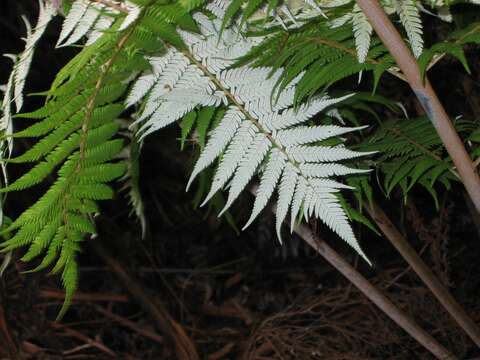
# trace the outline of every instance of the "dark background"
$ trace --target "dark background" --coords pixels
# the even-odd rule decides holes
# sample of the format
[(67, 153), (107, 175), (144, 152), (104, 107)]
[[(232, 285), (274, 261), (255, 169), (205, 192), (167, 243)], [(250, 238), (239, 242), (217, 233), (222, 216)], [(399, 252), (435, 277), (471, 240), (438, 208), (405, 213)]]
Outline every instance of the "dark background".
[[(225, 221), (217, 218), (214, 210), (193, 208), (194, 191), (186, 194), (184, 189), (194, 156), (193, 146), (179, 152), (179, 129), (173, 127), (149, 137), (142, 155), (141, 186), (145, 201), (148, 224), (147, 236), (142, 240), (138, 222), (129, 215), (130, 209), (121, 191), (115, 200), (102, 204), (103, 213), (97, 220), (99, 238), (83, 242), (84, 253), (80, 256), (81, 276), (78, 297), (60, 325), (52, 323), (61, 305), (61, 287), (58, 279), (45, 273), (21, 275), (33, 265), (20, 263), (21, 251), (16, 254), (0, 282), (0, 357), (35, 359), (92, 359), (111, 358), (146, 359), (177, 359), (175, 347), (151, 313), (145, 311), (138, 296), (144, 296), (168, 318), (176, 320), (193, 341), (202, 359), (429, 359), (430, 355), (387, 318), (318, 255), (298, 239), (286, 237), (282, 247), (275, 238), (273, 217), (267, 211), (246, 231), (239, 234)], [(458, 187), (451, 192), (442, 194), (440, 213), (436, 212), (428, 195), (419, 190), (414, 192), (405, 206), (398, 193), (389, 201), (381, 201), (391, 216), (427, 262), (478, 324), (480, 319), (478, 256), (480, 252), (479, 236), (466, 205), (462, 189)], [(386, 240), (358, 226), (359, 238), (375, 266), (371, 269), (344, 244), (327, 231), (320, 232), (325, 239), (445, 346), (463, 358), (478, 356), (472, 344), (452, 321)], [(430, 75), (434, 84), (451, 115), (479, 116), (478, 48), (467, 52), (473, 71), (471, 78), (466, 76), (458, 63), (447, 59), (437, 66)], [(61, 22), (58, 17), (49, 27), (36, 52), (27, 83), (26, 93), (46, 90), (58, 70), (75, 54), (76, 49), (54, 49)], [(19, 14), (24, 14), (35, 24), (38, 5), (36, 1), (3, 0), (0, 4), (0, 53), (20, 53), (25, 29)], [(405, 104), (411, 114), (419, 111), (408, 87), (385, 75), (379, 93)], [(9, 195), (5, 210), (7, 215), (14, 217), (31, 204), (46, 187), (39, 186), (34, 189)], [(230, 212), (239, 228), (248, 218), (252, 200), (246, 193)], [(426, 32), (429, 43), (442, 37), (447, 28), (427, 19)], [(2, 57), (0, 61), (0, 84), (6, 83), (11, 67), (11, 61)], [(27, 97), (25, 112), (42, 105), (41, 97)], [(138, 285), (137, 293), (131, 294), (132, 288), (119, 274), (119, 267)], [(19, 139), (15, 144), (15, 152), (22, 152), (32, 144)], [(10, 178), (16, 178), (25, 169), (11, 167)], [(25, 126), (25, 120), (14, 121), (17, 129)], [(164, 338), (154, 341), (145, 332)], [(357, 86), (354, 78), (350, 88)], [(130, 320), (136, 328), (127, 325)]]

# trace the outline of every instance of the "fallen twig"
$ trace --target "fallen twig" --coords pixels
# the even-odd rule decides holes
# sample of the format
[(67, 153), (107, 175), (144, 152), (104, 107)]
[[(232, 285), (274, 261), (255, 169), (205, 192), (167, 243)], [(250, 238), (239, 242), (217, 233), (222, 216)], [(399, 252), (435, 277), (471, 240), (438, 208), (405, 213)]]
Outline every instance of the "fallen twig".
[(247, 325), (252, 324), (253, 320), (253, 315), (246, 309), (240, 305), (235, 301), (233, 300), (219, 306), (209, 303), (203, 304), (201, 308), (204, 313), (208, 315), (215, 316), (220, 316), (240, 319)]
[(235, 346), (235, 343), (231, 342), (224, 346), (219, 350), (213, 353), (208, 356), (208, 360), (216, 360), (225, 359), (226, 355), (230, 353)]
[(61, 330), (68, 336), (73, 337), (79, 340), (84, 342), (84, 343), (96, 348), (105, 353), (113, 357), (116, 357), (116, 354), (110, 349), (102, 343), (92, 339), (78, 331), (70, 328), (66, 326), (55, 322), (51, 322), (50, 325), (53, 328)]
[(96, 306), (95, 309), (100, 313), (105, 316), (134, 331), (145, 337), (150, 339), (163, 345), (164, 341), (163, 337), (147, 329), (141, 327), (132, 321), (120, 316), (113, 313), (99, 306)]
[[(78, 301), (86, 302), (120, 302), (125, 303), (129, 301), (128, 296), (124, 295), (107, 294), (97, 293), (88, 293), (76, 292), (73, 297), (72, 302), (80, 302)], [(65, 292), (63, 291), (51, 289), (43, 289), (39, 291), (39, 297), (43, 298), (64, 300), (65, 296)]]

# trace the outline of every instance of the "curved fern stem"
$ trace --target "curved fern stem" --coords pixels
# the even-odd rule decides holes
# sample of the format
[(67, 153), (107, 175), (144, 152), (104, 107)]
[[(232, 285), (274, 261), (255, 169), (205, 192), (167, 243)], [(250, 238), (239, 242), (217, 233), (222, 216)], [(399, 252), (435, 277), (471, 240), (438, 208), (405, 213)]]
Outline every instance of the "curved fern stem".
[(325, 242), (316, 235), (308, 226), (301, 224), (296, 227), (294, 231), (305, 241), (311, 246), (337, 270), (344, 276), (366, 296), (371, 301), (399, 326), (439, 359), (456, 359), (456, 357), (417, 324), (414, 320), (401, 310), (378, 289), (372, 284)]

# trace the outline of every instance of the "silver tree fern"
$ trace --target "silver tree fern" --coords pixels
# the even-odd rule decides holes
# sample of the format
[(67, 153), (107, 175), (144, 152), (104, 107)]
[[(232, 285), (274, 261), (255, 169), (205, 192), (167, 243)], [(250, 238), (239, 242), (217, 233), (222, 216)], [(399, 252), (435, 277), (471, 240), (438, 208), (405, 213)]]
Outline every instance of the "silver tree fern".
[[(276, 227), (279, 240), (282, 223), (290, 211), (292, 228), (298, 216), (319, 218), (365, 258), (337, 196), (339, 190), (351, 188), (336, 181), (331, 177), (365, 172), (342, 165), (339, 161), (358, 157), (366, 154), (349, 150), (342, 145), (336, 146), (320, 145), (323, 140), (361, 129), (330, 125), (305, 125), (313, 116), (324, 109), (341, 101), (347, 97), (335, 99), (325, 96), (313, 99), (297, 108), (293, 108), (296, 81), (292, 81), (278, 96), (276, 100), (272, 100), (272, 92), (282, 72), (280, 69), (272, 74), (270, 68), (252, 68), (245, 66), (229, 69), (235, 60), (248, 52), (259, 41), (242, 36), (237, 25), (222, 30), (222, 18), (212, 19), (198, 12), (194, 17), (200, 29), (200, 34), (181, 31), (181, 35), (188, 48), (184, 50), (178, 50), (172, 47), (162, 56), (149, 58), (153, 70), (141, 75), (135, 84), (127, 100), (128, 105), (141, 104), (142, 111), (133, 126), (141, 124), (139, 131), (139, 139), (176, 121), (198, 106), (228, 106), (224, 117), (213, 131), (194, 168), (187, 189), (198, 174), (219, 158), (219, 163), (214, 176), (212, 185), (204, 203), (220, 190), (227, 187), (229, 191), (227, 202), (221, 213), (229, 208), (255, 174), (259, 173), (260, 181), (252, 213), (245, 227), (249, 225), (267, 204), (274, 191), (278, 188), (278, 200), (276, 212)], [(228, 3), (218, 1), (206, 7), (218, 16), (222, 14)]]

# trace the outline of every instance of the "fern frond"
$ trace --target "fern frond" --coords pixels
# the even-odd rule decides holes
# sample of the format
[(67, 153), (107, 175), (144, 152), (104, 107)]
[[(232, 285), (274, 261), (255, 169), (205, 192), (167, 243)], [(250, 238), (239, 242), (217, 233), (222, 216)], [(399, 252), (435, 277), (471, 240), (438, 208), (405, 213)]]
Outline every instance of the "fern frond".
[[(108, 183), (123, 177), (127, 170), (131, 182), (136, 181), (133, 167), (128, 168), (118, 155), (124, 150), (124, 141), (116, 137), (119, 131), (118, 116), (124, 111), (123, 97), (127, 88), (135, 75), (149, 69), (148, 55), (163, 53), (165, 40), (181, 39), (176, 30), (176, 26), (194, 29), (193, 22), (184, 9), (177, 5), (148, 3), (137, 0), (127, 1), (120, 4), (113, 2), (111, 7), (101, 3), (84, 0), (75, 0), (63, 24), (59, 45), (69, 45), (87, 36), (86, 46), (59, 71), (49, 90), (40, 94), (46, 95), (46, 104), (34, 112), (17, 116), (37, 120), (34, 124), (12, 135), (12, 138), (25, 137), (40, 138), (33, 147), (9, 162), (14, 163), (33, 162), (32, 168), (14, 182), (0, 190), (1, 194), (34, 186), (53, 174), (54, 179), (48, 190), (4, 231), (12, 233), (12, 237), (0, 244), (1, 251), (10, 251), (21, 247), (29, 246), (23, 260), (29, 261), (33, 258), (43, 256), (41, 263), (34, 271), (44, 269), (53, 264), (52, 273), (61, 273), (62, 282), (66, 290), (66, 298), (58, 317), (62, 317), (70, 303), (78, 281), (76, 255), (81, 249), (81, 243), (86, 235), (96, 233), (92, 218), (98, 211), (97, 201), (111, 199), (114, 194)], [(12, 100), (12, 86), (7, 89), (7, 101)], [(161, 16), (156, 24), (152, 16)], [(42, 25), (47, 20), (41, 20), (38, 26)]]
[[(109, 37), (113, 44), (114, 51), (105, 56), (101, 53), (91, 55), (105, 60), (95, 81), (78, 81), (78, 78), (84, 79), (84, 73), (70, 73), (57, 83), (51, 91), (53, 98), (41, 109), (30, 116), (41, 120), (25, 130), (21, 134), (34, 137), (46, 135), (24, 154), (11, 161), (16, 162), (38, 162), (32, 169), (1, 191), (5, 192), (23, 189), (37, 184), (58, 168), (56, 180), (42, 197), (14, 221), (5, 231), (14, 232), (14, 236), (1, 244), (3, 252), (26, 246), (30, 247), (23, 259), (28, 260), (41, 255), (46, 249), (47, 253), (39, 268), (43, 268), (56, 261), (52, 273), (61, 272), (62, 281), (66, 290), (66, 299), (59, 316), (63, 315), (69, 305), (78, 280), (76, 254), (80, 249), (80, 244), (85, 234), (95, 232), (90, 216), (98, 209), (90, 200), (100, 200), (112, 198), (113, 192), (105, 183), (122, 176), (125, 170), (124, 164), (113, 162), (123, 145), (121, 141), (111, 139), (117, 133), (118, 125), (114, 121), (124, 107), (113, 104), (126, 88), (108, 86), (111, 80), (116, 81), (114, 76), (106, 78), (110, 73), (119, 75), (126, 63), (116, 67), (115, 62), (125, 43), (128, 33), (116, 44), (117, 37)], [(135, 68), (135, 60), (133, 55), (126, 62)], [(89, 51), (86, 49), (78, 55), (77, 60), (82, 58)], [(123, 81), (129, 73), (123, 73)], [(84, 66), (90, 66), (86, 61)]]
[[(206, 202), (229, 183), (229, 195), (222, 213), (227, 210), (257, 172), (261, 179), (251, 218), (247, 225), (257, 216), (277, 188), (279, 195), (277, 210), (277, 231), (280, 239), (280, 226), (295, 202), (295, 217), (301, 207), (304, 214), (318, 217), (363, 256), (343, 210), (335, 194), (341, 189), (350, 188), (328, 178), (340, 175), (356, 173), (360, 171), (334, 162), (340, 160), (346, 160), (363, 155), (359, 153), (346, 151), (343, 147), (313, 146), (320, 141), (361, 129), (330, 125), (304, 126), (318, 111), (345, 99), (318, 98), (293, 110), (295, 81), (278, 94), (276, 101), (271, 102), (271, 95), (282, 70), (273, 72), (271, 68), (252, 69), (247, 66), (230, 69), (236, 58), (246, 54), (258, 41), (243, 37), (235, 26), (222, 29), (223, 20), (211, 20), (202, 14), (195, 14), (201, 35), (180, 31), (188, 50), (178, 51), (172, 48), (162, 57), (149, 59), (153, 68), (160, 63), (161, 73), (149, 72), (142, 75), (132, 89), (132, 94), (126, 102), (130, 104), (144, 94), (141, 113), (135, 125), (140, 125), (139, 134), (143, 137), (178, 120), (197, 107), (226, 105), (227, 109), (223, 117), (212, 132), (195, 166), (187, 187), (200, 172), (220, 158)], [(188, 96), (177, 96), (183, 91), (188, 91)], [(296, 195), (297, 183), (300, 190)]]

